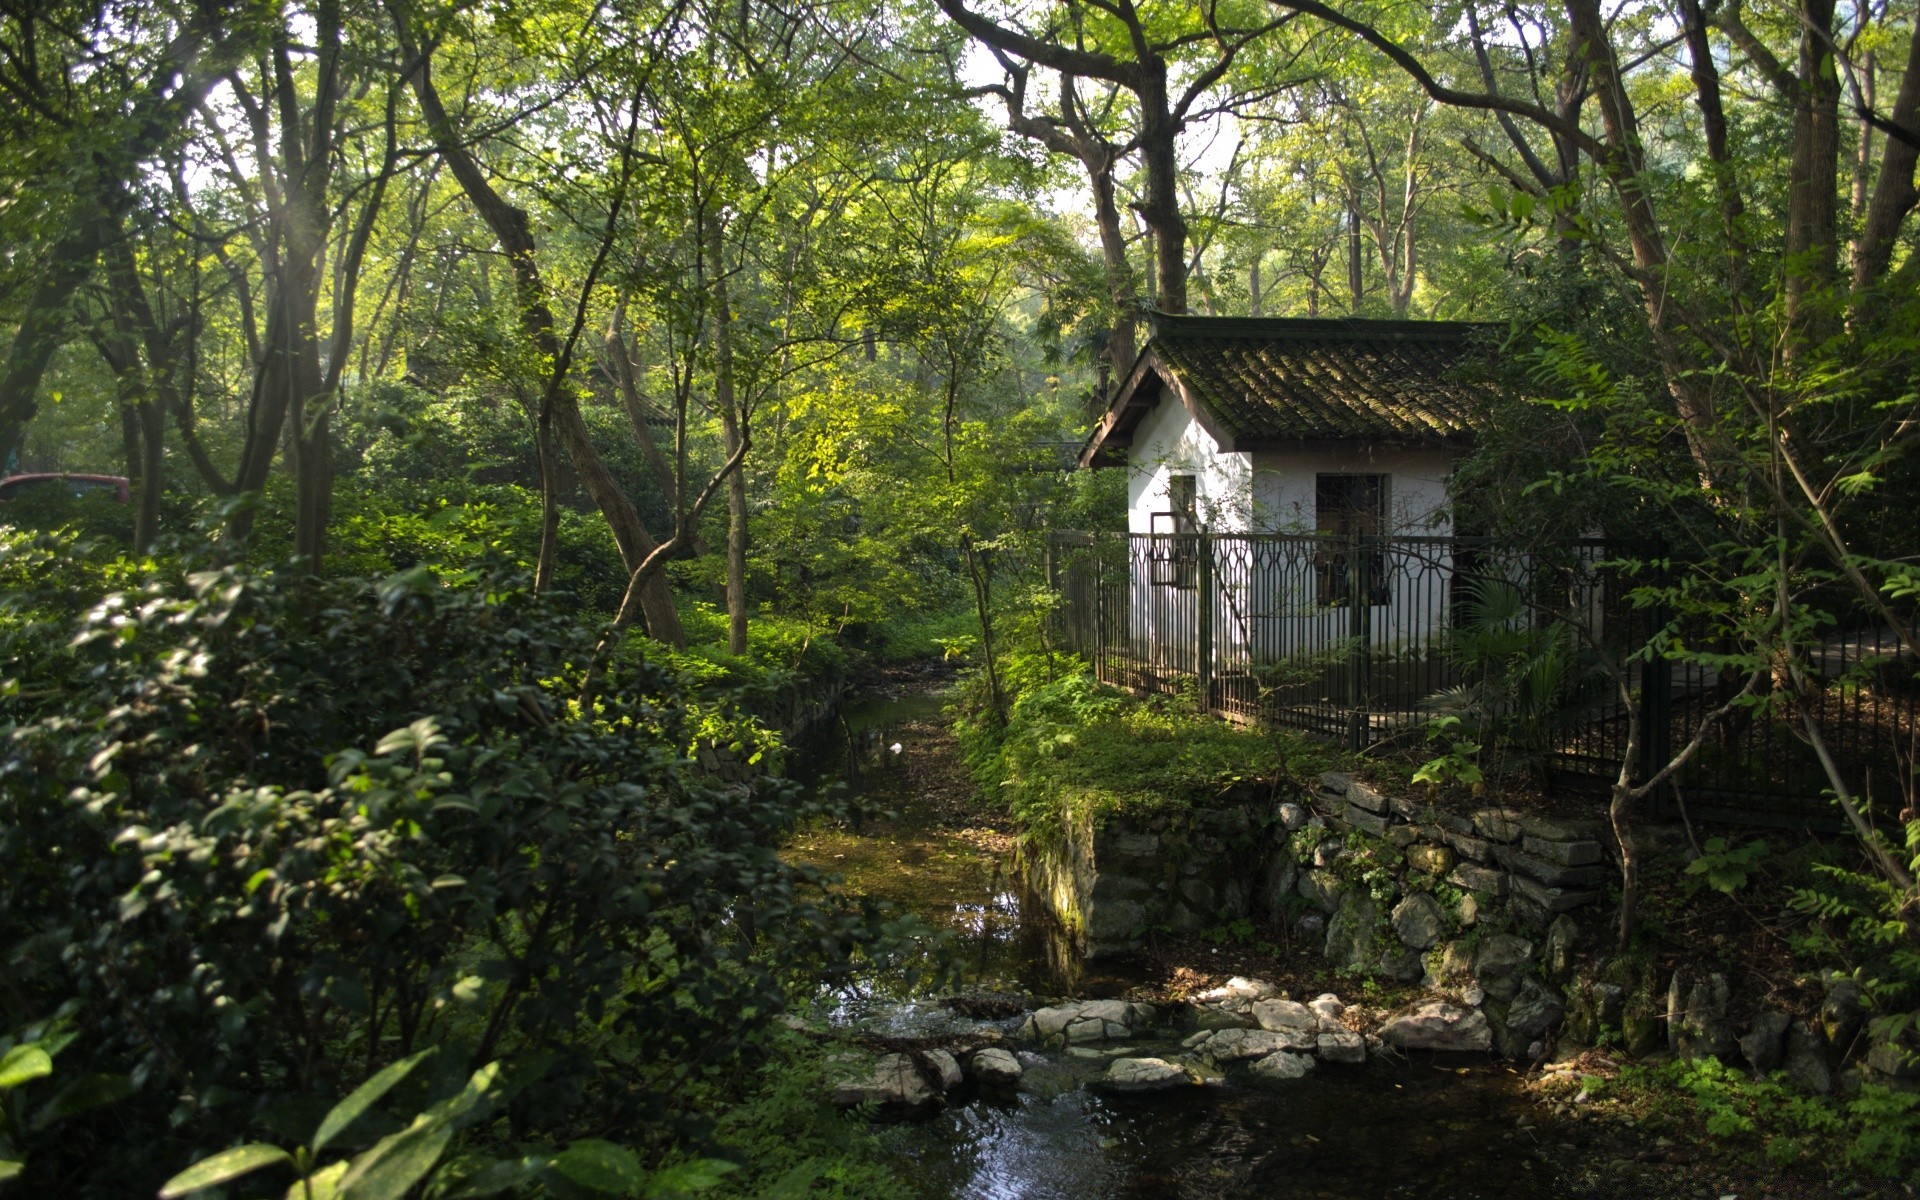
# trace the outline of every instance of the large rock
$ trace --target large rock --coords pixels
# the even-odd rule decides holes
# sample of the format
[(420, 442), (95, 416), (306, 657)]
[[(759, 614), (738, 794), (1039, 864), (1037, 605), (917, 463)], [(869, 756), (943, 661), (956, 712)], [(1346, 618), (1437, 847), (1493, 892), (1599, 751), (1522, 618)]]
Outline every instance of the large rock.
[(1550, 978), (1561, 981), (1565, 980), (1572, 974), (1575, 963), (1574, 950), (1578, 935), (1578, 929), (1572, 918), (1561, 913), (1548, 928), (1543, 947), (1543, 963)]
[(1353, 779), (1349, 784), (1345, 794), (1349, 804), (1356, 806), (1370, 813), (1384, 815), (1389, 812), (1389, 800), (1387, 796), (1364, 783)]
[(1317, 1035), (1317, 1054), (1322, 1060), (1332, 1063), (1358, 1064), (1365, 1062), (1367, 1050), (1365, 1038), (1362, 1034), (1351, 1032), (1330, 1032)]
[(1514, 1037), (1530, 1041), (1541, 1038), (1558, 1026), (1566, 1010), (1565, 1000), (1558, 994), (1528, 978), (1509, 1009), (1505, 1019), (1507, 1028)]
[(1444, 876), (1454, 868), (1456, 859), (1452, 850), (1444, 846), (1417, 844), (1408, 847), (1405, 852), (1406, 861), (1413, 870), (1432, 876)]
[(1500, 808), (1489, 808), (1474, 812), (1471, 816), (1474, 833), (1493, 842), (1510, 843), (1519, 841), (1522, 835), (1522, 822), (1526, 815), (1514, 809)]
[(1463, 890), (1488, 895), (1496, 899), (1505, 897), (1509, 887), (1509, 877), (1504, 873), (1462, 861), (1447, 877), (1448, 882)]
[(1623, 1031), (1626, 995), (1624, 988), (1616, 984), (1603, 982), (1594, 984), (1592, 991), (1596, 1022), (1600, 1028)]
[(1522, 847), (1525, 852), (1537, 858), (1567, 867), (1578, 867), (1599, 864), (1605, 861), (1604, 845), (1596, 839), (1553, 840), (1530, 835), (1523, 836)]
[(1681, 1057), (1691, 1059), (1712, 1056), (1724, 1061), (1730, 1060), (1738, 1045), (1726, 1016), (1729, 988), (1725, 976), (1717, 972), (1695, 978), (1677, 970), (1670, 985), (1668, 1000), (1668, 1028), (1669, 1048)]
[(1193, 998), (1198, 1003), (1219, 1005), (1238, 1011), (1247, 1011), (1252, 1004), (1282, 995), (1282, 990), (1277, 985), (1262, 979), (1236, 976), (1229, 979), (1226, 984), (1200, 993)]
[(1097, 1000), (1076, 1002), (1042, 1008), (1031, 1014), (1021, 1028), (1022, 1036), (1049, 1046), (1129, 1039), (1154, 1026), (1158, 1014), (1152, 1005), (1118, 1000)]
[(1250, 1073), (1255, 1082), (1271, 1085), (1284, 1084), (1304, 1077), (1313, 1070), (1316, 1061), (1307, 1054), (1282, 1051), (1267, 1056), (1253, 1063)]
[(1638, 1058), (1654, 1052), (1662, 1044), (1663, 1028), (1663, 1012), (1651, 990), (1644, 986), (1629, 994), (1623, 1006), (1622, 1025), (1623, 1043), (1629, 1055)]
[(1403, 983), (1415, 983), (1422, 979), (1426, 973), (1425, 959), (1420, 951), (1394, 945), (1380, 949), (1373, 969), (1375, 973), (1385, 979)]
[(1141, 1057), (1117, 1059), (1111, 1064), (1103, 1081), (1106, 1087), (1116, 1091), (1130, 1092), (1162, 1090), (1186, 1085), (1190, 1080), (1185, 1068), (1160, 1058)]
[(863, 1072), (856, 1064), (836, 1082), (832, 1096), (833, 1103), (844, 1108), (864, 1103), (875, 1103), (884, 1109), (920, 1111), (933, 1107), (940, 1101), (941, 1091), (923, 1073), (910, 1054), (896, 1053), (882, 1056)]
[(1317, 1014), (1305, 1004), (1286, 1000), (1264, 1000), (1252, 1005), (1252, 1015), (1260, 1029), (1271, 1031), (1297, 1031), (1314, 1032), (1320, 1028), (1320, 1020)]
[(1788, 1030), (1783, 1068), (1791, 1085), (1808, 1094), (1827, 1095), (1833, 1090), (1833, 1080), (1827, 1057), (1827, 1047), (1819, 1032), (1803, 1020), (1794, 1020)]
[(1018, 1084), (1023, 1074), (1023, 1068), (1017, 1057), (1005, 1048), (990, 1047), (977, 1051), (971, 1058), (968, 1064), (975, 1082), (985, 1087), (1006, 1087)]
[(1787, 1031), (1792, 1022), (1788, 1014), (1766, 1009), (1755, 1016), (1747, 1033), (1739, 1039), (1740, 1050), (1755, 1075), (1765, 1076), (1777, 1069), (1783, 1060)]
[(1337, 1032), (1345, 1028), (1342, 1019), (1346, 1007), (1336, 994), (1330, 993), (1323, 993), (1307, 1003), (1320, 1022), (1319, 1028), (1323, 1031)]
[(1510, 999), (1518, 992), (1519, 982), (1517, 976), (1532, 955), (1533, 945), (1524, 938), (1509, 934), (1498, 934), (1483, 940), (1475, 957), (1474, 974), (1476, 979), (1488, 993), (1502, 999)]
[(1429, 895), (1417, 893), (1404, 898), (1392, 911), (1391, 921), (1395, 934), (1404, 945), (1415, 951), (1425, 951), (1434, 946), (1446, 932), (1448, 924), (1446, 916), (1440, 905)]
[(1280, 994), (1279, 987), (1263, 980), (1234, 977), (1225, 985), (1201, 993), (1193, 998), (1195, 1025), (1202, 1029), (1255, 1028), (1258, 1023), (1252, 1013), (1254, 1003)]
[(1300, 896), (1327, 913), (1332, 913), (1339, 906), (1343, 889), (1341, 879), (1330, 870), (1314, 869), (1299, 873), (1296, 888)]
[(1356, 889), (1342, 897), (1338, 909), (1329, 920), (1324, 955), (1329, 964), (1336, 970), (1365, 971), (1372, 969), (1376, 955), (1376, 940), (1379, 934), (1380, 918), (1377, 906), (1368, 892)]
[(934, 1078), (933, 1082), (943, 1091), (948, 1091), (961, 1085), (964, 1077), (959, 1063), (949, 1051), (942, 1049), (934, 1049), (924, 1053)]
[(1306, 826), (1310, 815), (1303, 806), (1292, 802), (1284, 802), (1277, 807), (1275, 814), (1280, 825), (1289, 833), (1298, 831)]
[(1311, 1052), (1316, 1048), (1318, 1035), (1311, 1032), (1292, 1030), (1273, 1031), (1263, 1030), (1221, 1030), (1212, 1032), (1203, 1038), (1189, 1038), (1184, 1047), (1218, 1065), (1259, 1058), (1284, 1050)]
[(1138, 900), (1112, 899), (1096, 903), (1087, 917), (1086, 936), (1094, 943), (1118, 945), (1136, 940), (1147, 930), (1148, 908)]
[(1442, 1001), (1431, 1001), (1390, 1018), (1380, 1031), (1380, 1038), (1388, 1044), (1404, 1050), (1422, 1049), (1439, 1051), (1486, 1052), (1492, 1049), (1492, 1032), (1485, 1015), (1476, 1010), (1464, 1009)]
[(1843, 1059), (1851, 1048), (1862, 1027), (1867, 1009), (1860, 985), (1852, 977), (1837, 971), (1827, 971), (1822, 974), (1826, 992), (1819, 1013), (1819, 1024), (1829, 1044)]

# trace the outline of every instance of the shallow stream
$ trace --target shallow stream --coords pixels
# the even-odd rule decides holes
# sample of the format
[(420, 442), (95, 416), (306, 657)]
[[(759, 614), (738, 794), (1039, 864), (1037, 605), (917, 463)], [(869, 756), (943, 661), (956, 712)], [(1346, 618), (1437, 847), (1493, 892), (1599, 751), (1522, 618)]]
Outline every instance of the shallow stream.
[[(1534, 1108), (1504, 1066), (1415, 1060), (1402, 1065), (1328, 1066), (1278, 1092), (1235, 1080), (1141, 1095), (1114, 1095), (1083, 1086), (1105, 1070), (1109, 1056), (1089, 1049), (1031, 1057), (1018, 1095), (993, 1099), (962, 1090), (932, 1119), (887, 1127), (883, 1136), (905, 1182), (925, 1200), (1123, 1200), (1260, 1197), (1278, 1200), (1365, 1200), (1390, 1196), (1465, 1200), (1570, 1196), (1554, 1168), (1575, 1150), (1541, 1128), (1521, 1128)], [(1005, 836), (955, 826), (927, 781), (952, 778), (958, 764), (926, 761), (954, 751), (937, 726), (942, 697), (928, 688), (909, 688), (850, 707), (844, 715), (845, 779), (899, 813), (859, 833), (820, 830), (797, 839), (790, 853), (844, 874), (848, 890), (889, 900), (955, 937), (967, 987), (1051, 997), (1104, 998), (1146, 981), (1116, 965), (1076, 962), (1047, 916), (1025, 903)], [(899, 1037), (954, 1033), (992, 1023), (1011, 1033), (1020, 1019), (989, 1023), (962, 1017), (930, 995), (914, 995), (876, 980), (857, 994), (830, 998), (832, 1020)], [(1132, 1042), (1131, 1053), (1171, 1055), (1178, 1042)]]

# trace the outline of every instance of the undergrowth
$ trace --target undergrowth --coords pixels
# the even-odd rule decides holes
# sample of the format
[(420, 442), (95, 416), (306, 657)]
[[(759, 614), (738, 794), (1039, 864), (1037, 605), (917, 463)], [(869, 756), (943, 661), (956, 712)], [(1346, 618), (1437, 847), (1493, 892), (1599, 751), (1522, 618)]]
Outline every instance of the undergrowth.
[(1006, 728), (996, 730), (987, 719), (978, 681), (965, 688), (956, 713), (956, 730), (978, 785), (1005, 804), (1028, 839), (1050, 839), (1070, 821), (1097, 820), (1109, 814), (1175, 812), (1211, 806), (1251, 783), (1281, 779), (1303, 780), (1340, 763), (1338, 751), (1289, 733), (1241, 728), (1197, 711), (1189, 699), (1177, 696), (1135, 697), (1097, 681), (1076, 660), (1035, 654), (1010, 656), (1001, 673), (1012, 699)]
[(1849, 1101), (1810, 1096), (1794, 1089), (1779, 1075), (1758, 1079), (1711, 1058), (1628, 1065), (1608, 1086), (1620, 1099), (1700, 1120), (1706, 1133), (1728, 1152), (1755, 1156), (1780, 1169), (1801, 1164), (1823, 1171), (1841, 1163), (1855, 1171), (1878, 1177), (1920, 1182), (1920, 1097), (1868, 1083)]

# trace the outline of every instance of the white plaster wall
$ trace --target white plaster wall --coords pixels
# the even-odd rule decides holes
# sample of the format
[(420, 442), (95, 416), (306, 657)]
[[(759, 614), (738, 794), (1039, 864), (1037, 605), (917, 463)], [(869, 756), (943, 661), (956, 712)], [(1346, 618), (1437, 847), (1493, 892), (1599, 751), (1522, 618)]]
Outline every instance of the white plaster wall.
[(1176, 398), (1164, 395), (1136, 427), (1129, 451), (1129, 531), (1135, 533), (1152, 533), (1151, 514), (1172, 511), (1168, 496), (1170, 477), (1175, 474), (1195, 475), (1198, 515), (1203, 525), (1213, 532), (1243, 532), (1252, 528), (1252, 456), (1244, 453), (1225, 453)]
[[(1167, 396), (1136, 427), (1129, 455), (1129, 531), (1152, 533), (1152, 513), (1170, 511), (1169, 478), (1176, 473), (1194, 474), (1201, 521), (1212, 533), (1265, 532), (1313, 534), (1318, 473), (1389, 474), (1389, 534), (1398, 537), (1449, 537), (1452, 532), (1447, 486), (1454, 455), (1447, 450), (1365, 447), (1226, 454), (1175, 398)], [(1315, 595), (1315, 544), (1305, 539), (1298, 543), (1218, 542), (1214, 627), (1217, 661), (1227, 671), (1325, 653), (1352, 635), (1356, 615), (1344, 607), (1323, 606)], [(1375, 653), (1398, 657), (1413, 643), (1426, 650), (1445, 623), (1452, 563), (1447, 547), (1399, 547), (1381, 562), (1386, 603), (1371, 605), (1365, 625)], [(1198, 620), (1193, 590), (1149, 585), (1144, 547), (1136, 547), (1128, 616), (1134, 653), (1159, 670), (1192, 671), (1190, 643)]]
[(1265, 531), (1312, 533), (1316, 528), (1316, 476), (1322, 473), (1368, 473), (1389, 475), (1390, 533), (1395, 536), (1449, 536), (1452, 530), (1448, 506), (1447, 483), (1454, 455), (1446, 450), (1356, 446), (1351, 448), (1272, 451), (1252, 454), (1253, 527)]

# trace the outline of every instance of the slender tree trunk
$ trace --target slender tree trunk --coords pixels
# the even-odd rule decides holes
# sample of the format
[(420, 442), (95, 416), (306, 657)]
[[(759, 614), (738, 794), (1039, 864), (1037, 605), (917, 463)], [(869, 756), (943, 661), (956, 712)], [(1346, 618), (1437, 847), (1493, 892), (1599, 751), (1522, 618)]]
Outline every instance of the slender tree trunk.
[(1094, 200), (1095, 215), (1114, 318), (1107, 349), (1114, 388), (1122, 385), (1136, 358), (1136, 303), (1133, 274), (1127, 257), (1120, 212), (1116, 198), (1111, 157), (1103, 154), (1097, 159), (1083, 156)]
[[(1916, 161), (1920, 161), (1920, 148), (1906, 140), (1888, 136), (1858, 238), (1860, 249), (1853, 266), (1853, 285), (1856, 293), (1864, 293), (1882, 282), (1890, 266), (1904, 220), (1920, 198), (1915, 186)], [(1910, 38), (1909, 53), (1888, 121), (1909, 130), (1920, 129), (1920, 35)]]
[[(724, 230), (718, 217), (708, 219), (708, 255), (712, 281), (715, 363), (714, 401), (723, 425), (726, 454), (730, 460), (739, 453), (742, 442), (742, 416), (736, 402), (732, 338), (732, 315), (725, 255)], [(728, 529), (726, 552), (726, 599), (729, 653), (743, 656), (748, 650), (748, 607), (746, 591), (746, 569), (749, 533), (745, 473), (743, 468), (734, 470), (727, 479)]]
[(537, 460), (541, 493), (541, 519), (534, 588), (537, 594), (543, 594), (551, 589), (556, 568), (559, 514), (558, 493), (558, 456), (549, 413), (543, 412), (536, 415), (535, 429)]
[[(412, 43), (404, 10), (397, 4), (392, 6), (406, 54), (417, 63), (411, 82), (437, 149), (475, 209), (500, 244), (512, 268), (520, 323), (538, 352), (551, 364), (559, 361), (561, 348), (536, 256), (536, 249), (527, 214), (502, 198), (491, 185), (464, 140), (454, 128), (431, 77), (430, 63)], [(582, 483), (607, 520), (631, 578), (658, 545), (648, 533), (637, 512), (594, 445), (571, 389), (551, 386), (553, 427)], [(672, 644), (684, 644), (685, 636), (665, 575), (657, 570), (645, 573), (637, 600), (650, 636)]]
[(159, 508), (163, 492), (163, 478), (165, 414), (162, 405), (155, 399), (150, 397), (140, 402), (138, 414), (141, 431), (141, 470), (136, 501), (134, 547), (137, 553), (148, 553), (158, 537)]

